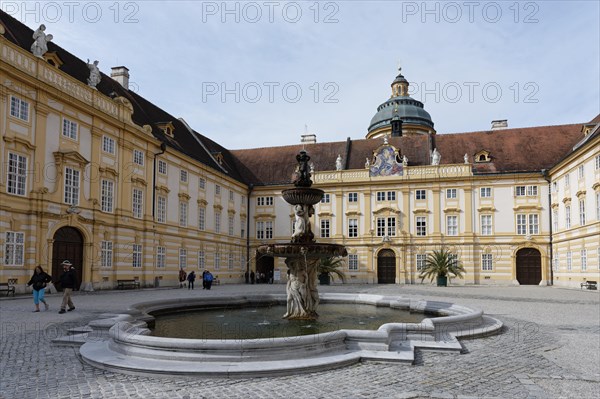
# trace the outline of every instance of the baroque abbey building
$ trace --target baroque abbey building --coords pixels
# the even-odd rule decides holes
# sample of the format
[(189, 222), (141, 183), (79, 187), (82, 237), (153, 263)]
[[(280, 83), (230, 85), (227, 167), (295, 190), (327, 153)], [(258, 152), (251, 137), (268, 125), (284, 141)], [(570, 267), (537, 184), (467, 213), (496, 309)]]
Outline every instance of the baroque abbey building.
[(309, 135), (285, 147), (229, 150), (199, 133), (182, 118), (174, 116), (129, 89), (127, 67), (114, 67), (109, 77), (49, 40), (43, 29), (32, 30), (0, 10), (0, 282), (13, 284), (22, 293), (36, 264), (58, 276), (60, 262), (67, 258), (77, 267), (82, 290), (113, 289), (121, 279), (135, 279), (143, 286), (176, 286), (179, 270), (209, 270), (223, 283), (242, 283), (247, 272), (274, 276), (276, 281), (286, 281), (286, 267), (282, 260), (255, 256), (258, 245), (291, 239), (294, 211), (281, 197), (281, 190), (290, 186), (297, 153), (304, 148), (311, 157), (313, 185), (327, 194), (315, 208), (312, 224), (318, 242), (344, 244), (348, 250), (344, 268), (350, 282), (377, 284), (417, 284), (427, 254), (444, 246), (466, 267), (465, 278), (452, 284), (551, 285), (578, 287), (585, 281), (598, 281), (600, 270), (600, 117), (570, 125), (508, 128), (505, 121), (496, 121), (490, 130), (455, 134), (437, 134), (431, 117), (422, 103), (409, 96), (409, 83), (401, 73), (392, 81), (390, 98), (378, 107), (364, 138), (319, 144)]

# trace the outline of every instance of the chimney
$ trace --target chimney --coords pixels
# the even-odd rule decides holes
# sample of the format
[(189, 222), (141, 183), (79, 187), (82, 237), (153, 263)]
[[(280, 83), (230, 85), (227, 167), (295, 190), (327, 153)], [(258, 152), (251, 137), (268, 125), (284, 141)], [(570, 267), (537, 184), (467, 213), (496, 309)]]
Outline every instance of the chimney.
[(305, 135), (301, 135), (301, 143), (304, 144), (313, 144), (317, 142), (316, 139), (316, 134), (303, 134)]
[(508, 128), (508, 122), (505, 118), (504, 120), (493, 120), (492, 123), (491, 130), (497, 130), (501, 129)]
[(111, 70), (111, 78), (118, 82), (118, 83), (126, 89), (129, 89), (129, 77), (130, 77), (128, 68), (124, 66), (120, 66), (116, 67), (112, 67)]

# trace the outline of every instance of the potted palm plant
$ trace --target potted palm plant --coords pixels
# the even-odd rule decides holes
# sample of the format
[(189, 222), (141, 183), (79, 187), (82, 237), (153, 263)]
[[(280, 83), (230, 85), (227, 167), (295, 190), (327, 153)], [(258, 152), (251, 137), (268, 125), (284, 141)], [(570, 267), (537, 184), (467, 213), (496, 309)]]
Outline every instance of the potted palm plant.
[(340, 269), (344, 264), (343, 258), (339, 257), (329, 257), (321, 259), (317, 269), (319, 281), (321, 285), (329, 285), (335, 276), (339, 278), (344, 282), (346, 278), (344, 271)]
[(437, 280), (437, 286), (447, 286), (448, 278), (450, 276), (455, 276), (463, 279), (463, 274), (466, 272), (460, 261), (455, 258), (450, 251), (443, 248), (440, 250), (434, 250), (433, 253), (428, 254), (424, 267), (421, 271), (419, 276), (422, 282), (426, 278), (430, 278), (432, 282), (435, 277)]

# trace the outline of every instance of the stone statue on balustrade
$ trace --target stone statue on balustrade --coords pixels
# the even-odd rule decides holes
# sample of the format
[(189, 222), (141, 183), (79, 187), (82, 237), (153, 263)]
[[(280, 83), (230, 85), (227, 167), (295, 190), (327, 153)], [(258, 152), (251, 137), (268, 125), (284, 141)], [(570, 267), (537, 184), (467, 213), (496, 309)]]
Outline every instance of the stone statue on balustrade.
[(87, 81), (88, 85), (93, 88), (96, 88), (96, 85), (100, 83), (101, 79), (101, 74), (99, 69), (98, 66), (99, 61), (96, 60), (92, 63), (91, 64), (89, 58), (87, 61), (87, 65), (90, 72), (90, 74)]
[(39, 28), (34, 32), (33, 37), (34, 41), (31, 47), (31, 51), (36, 57), (43, 58), (43, 55), (48, 51), (48, 47), (47, 43), (53, 39), (53, 35), (45, 33), (46, 28), (44, 24), (41, 24)]
[(336, 171), (341, 171), (343, 167), (342, 164), (342, 158), (340, 154), (338, 154), (338, 156), (336, 160)]
[(440, 165), (441, 157), (441, 155), (437, 149), (438, 148), (434, 148), (433, 153), (432, 151), (431, 158), (432, 160), (431, 165)]

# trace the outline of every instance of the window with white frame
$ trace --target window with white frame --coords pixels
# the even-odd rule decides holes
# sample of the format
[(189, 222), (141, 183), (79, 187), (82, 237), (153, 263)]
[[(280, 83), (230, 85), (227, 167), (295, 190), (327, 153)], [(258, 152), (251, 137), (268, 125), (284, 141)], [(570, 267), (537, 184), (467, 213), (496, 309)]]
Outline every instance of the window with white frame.
[(179, 248), (179, 268), (181, 269), (185, 269), (187, 266), (187, 249), (183, 248)]
[(480, 190), (480, 197), (483, 198), (489, 198), (492, 196), (491, 187), (481, 187)]
[(198, 269), (200, 270), (204, 270), (206, 267), (205, 255), (205, 251), (203, 250), (199, 250), (198, 253)]
[(235, 235), (234, 234), (234, 216), (232, 215), (228, 215), (228, 234), (231, 236)]
[(102, 179), (101, 182), (101, 210), (104, 212), (113, 212), (114, 192), (114, 181), (110, 180)]
[(484, 235), (492, 235), (492, 215), (482, 215), (480, 216), (481, 226), (481, 234)]
[(552, 191), (553, 193), (557, 193), (558, 191), (558, 183), (557, 181), (553, 181), (552, 184)]
[(570, 185), (570, 174), (566, 173), (568, 174), (565, 174), (564, 179), (565, 188), (569, 187)]
[(181, 169), (180, 172), (180, 182), (183, 183), (187, 183), (188, 181), (188, 172), (185, 170)]
[(527, 215), (525, 214), (518, 214), (516, 215), (517, 225), (517, 234), (522, 235), (526, 235), (527, 233)]
[(246, 259), (244, 254), (241, 254), (240, 257), (240, 265), (244, 270), (246, 267)]
[(571, 207), (569, 206), (565, 206), (565, 228), (567, 229), (571, 228)]
[(451, 189), (446, 189), (446, 198), (449, 199), (456, 199), (457, 197), (457, 189), (453, 188)]
[(553, 251), (553, 257), (552, 266), (554, 271), (558, 271), (559, 269), (559, 255), (558, 251), (555, 246), (555, 248)]
[(220, 253), (217, 251), (214, 255), (214, 268), (215, 270), (219, 270), (220, 268)]
[(485, 254), (482, 254), (482, 264), (481, 262), (482, 267), (482, 271), (492, 271), (493, 269), (493, 265), (492, 254), (487, 253), (483, 253)]
[(358, 202), (358, 193), (354, 192), (350, 193), (348, 193), (348, 202), (354, 203)]
[(144, 166), (144, 154), (142, 151), (135, 149), (133, 151), (133, 162), (138, 165), (140, 166)]
[(233, 190), (229, 190), (229, 201), (234, 201), (234, 194)]
[(416, 270), (417, 272), (421, 272), (425, 267), (426, 266), (427, 254), (416, 254)]
[(273, 229), (272, 225), (272, 221), (259, 221), (256, 225), (256, 229), (257, 239), (272, 239)]
[(449, 253), (448, 256), (449, 262), (454, 265), (457, 265), (458, 263), (458, 254)]
[(182, 227), (186, 227), (188, 222), (188, 205), (187, 201), (180, 201), (179, 204), (179, 225)]
[(62, 135), (73, 140), (77, 140), (77, 133), (78, 125), (77, 123), (66, 118), (63, 118), (62, 133)]
[(273, 204), (273, 197), (257, 197), (257, 206), (272, 206)]
[(273, 237), (273, 223), (272, 221), (269, 221), (265, 222), (265, 238), (268, 239), (272, 239)]
[(101, 241), (101, 267), (106, 268), (111, 268), (113, 264), (113, 242), (104, 240), (105, 241)]
[(203, 206), (202, 206), (198, 208), (198, 229), (201, 230), (205, 230), (206, 226), (206, 208)]
[(358, 254), (349, 254), (348, 257), (348, 270), (351, 271), (358, 271)]
[(320, 236), (323, 238), (329, 238), (330, 236), (330, 220), (328, 219), (321, 219), (320, 222)]
[(384, 192), (377, 192), (376, 195), (376, 201), (381, 202), (381, 201), (385, 201), (386, 195), (386, 193)]
[(353, 238), (359, 237), (358, 236), (358, 219), (348, 219), (348, 237)]
[(532, 185), (528, 185), (526, 186), (516, 186), (515, 189), (515, 195), (518, 196), (537, 196), (538, 194), (538, 186)]
[(600, 155), (596, 155), (595, 158), (595, 170), (600, 170)]
[(143, 218), (143, 190), (142, 190), (138, 188), (133, 188), (132, 193), (132, 209), (133, 217), (139, 219)]
[(206, 179), (202, 177), (199, 177), (199, 188), (203, 190), (205, 189), (206, 185)]
[(220, 233), (221, 229), (221, 212), (219, 209), (215, 209), (215, 215), (214, 220), (215, 224), (214, 228), (216, 233)]
[(156, 255), (156, 267), (159, 268), (164, 268), (166, 265), (166, 248), (163, 246), (157, 246), (156, 249), (157, 250)]
[(387, 236), (391, 237), (396, 236), (396, 217), (378, 217), (376, 221), (376, 225), (377, 227), (376, 232), (378, 237), (382, 237)]
[(330, 203), (330, 194), (326, 193), (322, 196), (321, 203)]
[(162, 160), (158, 160), (158, 173), (163, 175), (167, 175), (168, 171), (167, 162), (166, 162)]
[(234, 255), (233, 253), (229, 253), (228, 256), (228, 268), (229, 270), (233, 270), (234, 266)]
[(27, 157), (10, 152), (8, 154), (7, 183), (7, 193), (23, 196), (26, 194), (27, 166)]
[(11, 96), (10, 115), (13, 117), (20, 119), (24, 121), (29, 121), (29, 104), (28, 102), (17, 97)]
[(457, 236), (458, 234), (458, 216), (454, 215), (447, 215), (446, 220), (447, 235), (450, 236)]
[(5, 233), (4, 256), (4, 266), (24, 266), (24, 238), (25, 234), (22, 232), (18, 232), (8, 231)]
[(215, 194), (216, 196), (220, 196), (221, 192), (221, 186), (219, 185), (215, 185)]
[(586, 271), (587, 269), (587, 251), (586, 249), (582, 249), (580, 253), (581, 253), (581, 271)]
[(586, 224), (585, 205), (585, 199), (580, 199), (579, 202), (579, 222), (582, 226)]
[(167, 198), (163, 196), (159, 195), (158, 197), (157, 195), (156, 215), (156, 219), (158, 223), (166, 223), (166, 218), (167, 212), (166, 214), (167, 204)]
[(396, 199), (396, 192), (394, 191), (388, 191), (387, 194), (387, 200), (390, 201), (395, 201)]
[(103, 136), (102, 141), (102, 151), (113, 155), (115, 154), (115, 140), (112, 138), (108, 136)]
[(539, 234), (539, 215), (537, 214), (529, 214), (528, 217), (528, 230), (530, 235), (534, 235)]
[(584, 165), (580, 165), (578, 168), (578, 180), (583, 180), (585, 176), (584, 169)]
[(133, 250), (132, 267), (137, 268), (142, 267), (142, 245), (140, 244), (133, 244)]
[(573, 270), (572, 269), (572, 252), (570, 251), (568, 251), (566, 255), (567, 269), (569, 271)]
[(79, 204), (80, 175), (80, 171), (69, 167), (65, 167), (64, 194), (64, 203), (75, 206)]
[(246, 228), (247, 220), (244, 218), (243, 217), (240, 221), (241, 234), (240, 232), (241, 239), (246, 237)]
[(553, 209), (552, 214), (552, 218), (553, 232), (557, 232), (558, 230), (559, 223), (558, 222), (558, 211), (557, 209)]
[(415, 199), (418, 200), (426, 200), (426, 190), (420, 189), (415, 191)]
[(416, 235), (419, 236), (426, 236), (427, 234), (427, 226), (426, 217), (422, 216), (417, 216), (416, 219)]
[(596, 205), (596, 219), (599, 220), (600, 220), (600, 191), (598, 191), (595, 193)]

